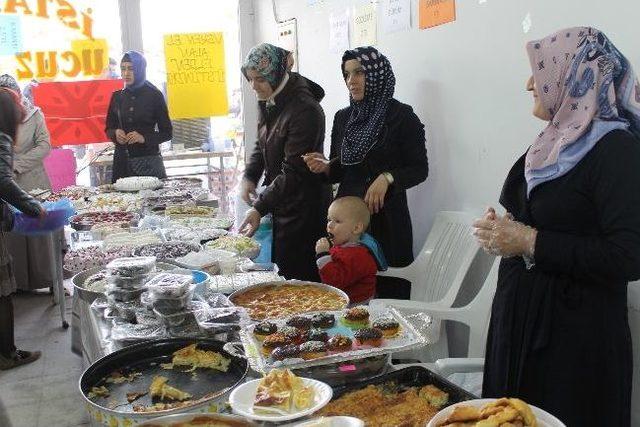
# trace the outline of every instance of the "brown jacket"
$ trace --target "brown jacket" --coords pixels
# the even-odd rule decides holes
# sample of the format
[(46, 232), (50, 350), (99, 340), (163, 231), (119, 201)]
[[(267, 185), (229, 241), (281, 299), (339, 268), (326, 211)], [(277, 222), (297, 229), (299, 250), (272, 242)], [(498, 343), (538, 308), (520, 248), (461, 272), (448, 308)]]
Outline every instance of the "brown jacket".
[(325, 234), (327, 209), (330, 202), (330, 186), (322, 181), (321, 177), (309, 171), (301, 156), (310, 152), (322, 152), (325, 130), (325, 117), (317, 96), (313, 94), (307, 79), (292, 72), (285, 87), (276, 97), (274, 106), (267, 108), (265, 102), (261, 101), (258, 128), (258, 141), (245, 169), (245, 178), (257, 183), (264, 172), (264, 190), (253, 206), (263, 215), (269, 213), (273, 215), (273, 235), (272, 258), (285, 277), (308, 280), (319, 280), (315, 260), (315, 242)]

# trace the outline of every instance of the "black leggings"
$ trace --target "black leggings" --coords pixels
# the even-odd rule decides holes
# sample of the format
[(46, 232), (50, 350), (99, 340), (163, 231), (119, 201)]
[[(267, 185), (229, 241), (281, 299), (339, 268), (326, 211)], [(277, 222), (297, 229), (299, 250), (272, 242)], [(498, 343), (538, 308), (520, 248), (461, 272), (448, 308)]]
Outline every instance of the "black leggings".
[(11, 357), (16, 350), (14, 339), (14, 318), (12, 298), (9, 294), (9, 296), (0, 296), (0, 355), (7, 358)]

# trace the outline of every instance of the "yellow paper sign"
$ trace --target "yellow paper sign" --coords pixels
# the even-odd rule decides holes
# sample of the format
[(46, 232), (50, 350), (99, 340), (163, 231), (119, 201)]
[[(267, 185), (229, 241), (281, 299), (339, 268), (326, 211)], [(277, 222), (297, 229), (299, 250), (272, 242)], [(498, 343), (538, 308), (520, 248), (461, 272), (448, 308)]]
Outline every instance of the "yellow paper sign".
[(172, 119), (187, 118), (198, 118), (228, 114), (228, 107), (226, 81), (223, 32), (213, 32), (211, 33), (196, 33), (170, 34), (164, 36), (164, 43), (167, 77), (167, 84), (168, 106), (170, 115)]
[(77, 39), (71, 41), (71, 51), (77, 56), (77, 61), (71, 61), (75, 64), (79, 64), (85, 76), (100, 76), (108, 65), (109, 53), (107, 41), (103, 38), (97, 38), (95, 39)]
[(419, 29), (425, 29), (446, 23), (455, 21), (456, 16), (455, 13), (455, 0), (420, 0), (419, 5)]

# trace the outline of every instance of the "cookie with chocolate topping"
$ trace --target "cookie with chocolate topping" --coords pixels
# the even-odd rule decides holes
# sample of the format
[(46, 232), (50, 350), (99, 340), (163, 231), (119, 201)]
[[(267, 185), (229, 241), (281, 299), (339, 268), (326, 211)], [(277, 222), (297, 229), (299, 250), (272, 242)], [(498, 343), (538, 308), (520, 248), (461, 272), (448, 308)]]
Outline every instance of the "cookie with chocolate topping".
[(325, 343), (320, 341), (309, 341), (300, 345), (300, 353), (302, 357), (306, 360), (314, 359), (326, 355), (327, 347)]
[(321, 329), (311, 329), (303, 333), (303, 340), (306, 341), (318, 341), (327, 342), (329, 338), (328, 333), (325, 331)]
[(345, 326), (355, 329), (367, 327), (369, 323), (369, 312), (365, 307), (359, 306), (346, 310), (342, 318), (342, 321)]
[(351, 350), (352, 346), (352, 341), (349, 337), (339, 334), (337, 334), (329, 339), (327, 343), (328, 349), (334, 351), (346, 351)]
[(381, 330), (376, 328), (363, 328), (358, 330), (354, 333), (354, 337), (356, 341), (359, 345), (368, 345), (376, 347), (379, 347), (382, 343), (383, 334)]
[(313, 328), (318, 328), (327, 329), (333, 327), (335, 324), (335, 316), (330, 313), (320, 313), (313, 315), (311, 320)]
[(396, 336), (398, 334), (400, 326), (398, 322), (392, 318), (388, 317), (383, 317), (385, 318), (380, 318), (375, 320), (372, 325), (373, 327), (381, 330), (385, 338)]
[(300, 358), (300, 350), (299, 346), (295, 345), (285, 345), (287, 346), (278, 347), (273, 350), (271, 354), (272, 358), (279, 361), (286, 359), (295, 358)]
[(310, 318), (306, 316), (292, 316), (287, 320), (286, 325), (294, 327), (303, 330), (307, 330), (311, 328), (311, 318)]
[(261, 341), (265, 339), (268, 336), (278, 331), (277, 325), (273, 322), (269, 321), (264, 321), (257, 324), (254, 329), (254, 334), (257, 339)]

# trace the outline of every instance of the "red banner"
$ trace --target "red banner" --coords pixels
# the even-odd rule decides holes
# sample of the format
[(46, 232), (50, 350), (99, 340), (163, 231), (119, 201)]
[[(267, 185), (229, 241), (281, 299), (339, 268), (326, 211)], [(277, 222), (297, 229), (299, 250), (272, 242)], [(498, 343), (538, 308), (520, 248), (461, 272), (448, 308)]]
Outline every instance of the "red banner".
[(53, 146), (75, 145), (104, 142), (108, 141), (104, 131), (109, 102), (113, 92), (123, 87), (123, 80), (96, 80), (73, 82), (57, 82), (41, 83), (33, 89), (35, 105), (42, 109)]

